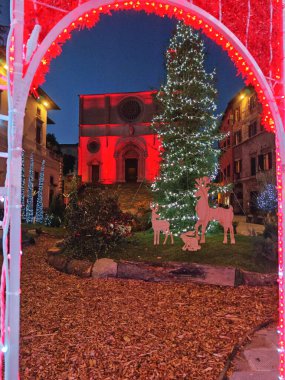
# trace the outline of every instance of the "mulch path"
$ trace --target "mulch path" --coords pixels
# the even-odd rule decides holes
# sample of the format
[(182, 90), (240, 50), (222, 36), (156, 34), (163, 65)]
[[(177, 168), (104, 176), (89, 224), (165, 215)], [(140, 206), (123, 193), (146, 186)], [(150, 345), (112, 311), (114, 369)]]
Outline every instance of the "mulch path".
[(136, 379), (147, 380), (158, 379), (217, 380), (227, 358), (235, 343), (241, 341), (248, 332), (258, 325), (272, 318), (277, 319), (277, 287), (252, 287), (226, 288), (215, 286), (192, 284), (162, 283), (149, 283), (130, 280), (109, 279), (105, 280), (84, 279), (61, 273), (48, 266), (46, 259), (46, 249), (54, 245), (55, 239), (42, 235), (37, 241), (36, 245), (25, 249), (23, 257), (21, 310), (21, 379), (72, 380), (119, 380)]

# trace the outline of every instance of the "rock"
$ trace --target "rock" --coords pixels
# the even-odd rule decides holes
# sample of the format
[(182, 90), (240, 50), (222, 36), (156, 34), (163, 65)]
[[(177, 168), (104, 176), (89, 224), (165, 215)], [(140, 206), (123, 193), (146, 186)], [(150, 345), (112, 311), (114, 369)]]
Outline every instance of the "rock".
[(53, 267), (58, 270), (62, 272), (66, 272), (67, 258), (66, 256), (59, 254), (49, 254), (48, 257), (48, 263)]
[(104, 259), (99, 259), (94, 263), (92, 271), (92, 277), (95, 278), (100, 278), (117, 277), (117, 273), (118, 265), (114, 260), (106, 258), (102, 258)]
[(269, 286), (277, 284), (277, 281), (278, 277), (277, 273), (268, 274), (264, 274), (240, 270), (243, 281), (244, 286), (245, 285), (252, 286)]
[(118, 265), (118, 278), (124, 278), (148, 281), (173, 281), (180, 282), (191, 281), (209, 284), (225, 286), (235, 286), (235, 268), (225, 267), (227, 268), (219, 267), (212, 267), (208, 265), (203, 265), (183, 263), (176, 263), (172, 262), (164, 263), (144, 263), (121, 261)]
[(171, 269), (170, 273), (176, 276), (176, 279), (181, 281), (189, 280), (195, 282), (203, 283), (207, 284), (223, 286), (235, 286), (236, 269), (231, 267), (224, 267), (205, 265), (198, 264), (192, 263), (172, 263), (172, 265), (176, 267), (175, 270)]
[(60, 239), (62, 240), (58, 240), (56, 243), (56, 247), (63, 247), (65, 240), (66, 239)]
[(54, 247), (50, 248), (47, 252), (48, 256), (56, 255), (61, 253), (61, 248), (57, 247)]
[(142, 263), (138, 263), (122, 261), (118, 263), (118, 278), (132, 279), (148, 281), (163, 281), (168, 280), (172, 277), (166, 272), (164, 272), (162, 268), (157, 268), (148, 264)]
[(37, 229), (30, 229), (26, 232), (30, 235), (33, 236), (37, 236), (38, 234), (36, 230)]
[(66, 270), (67, 273), (69, 274), (73, 274), (83, 278), (86, 278), (91, 276), (91, 272), (92, 264), (91, 262), (82, 260), (78, 260), (74, 259), (67, 263)]

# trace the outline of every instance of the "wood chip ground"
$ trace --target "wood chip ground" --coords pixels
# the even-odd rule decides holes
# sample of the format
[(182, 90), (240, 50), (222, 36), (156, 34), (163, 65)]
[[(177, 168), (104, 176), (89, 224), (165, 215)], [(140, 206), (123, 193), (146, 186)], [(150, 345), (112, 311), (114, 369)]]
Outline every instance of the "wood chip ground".
[(108, 279), (104, 280), (84, 279), (61, 273), (48, 266), (46, 259), (46, 250), (56, 242), (53, 238), (42, 236), (37, 241), (36, 245), (25, 249), (23, 257), (21, 310), (21, 379), (70, 380), (127, 380), (131, 379), (154, 380), (186, 379), (191, 380), (217, 380), (227, 358), (235, 343), (239, 342), (254, 327), (271, 318), (277, 319), (277, 287), (244, 287), (233, 288), (192, 284), (158, 283), (150, 283), (131, 280)]

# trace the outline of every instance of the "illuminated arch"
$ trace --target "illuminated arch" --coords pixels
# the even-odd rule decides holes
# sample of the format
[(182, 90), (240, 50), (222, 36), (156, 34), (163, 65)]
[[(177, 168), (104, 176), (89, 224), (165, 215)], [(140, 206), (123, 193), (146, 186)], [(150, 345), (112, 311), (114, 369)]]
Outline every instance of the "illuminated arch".
[(263, 121), (267, 130), (275, 131), (275, 123), (282, 125), (279, 112), (272, 89), (258, 64), (250, 52), (238, 38), (220, 21), (204, 10), (185, 0), (177, 0), (152, 2), (153, 6), (144, 7), (145, 2), (140, 2), (139, 8), (134, 1), (134, 7), (130, 7), (130, 3), (122, 0), (117, 1), (103, 0), (89, 0), (65, 15), (49, 32), (40, 44), (27, 68), (24, 78), (25, 93), (29, 90), (32, 84), (33, 79), (40, 65), (45, 66), (50, 64), (50, 58), (45, 57), (47, 52), (54, 43), (56, 43), (58, 36), (64, 39), (62, 43), (66, 42), (65, 33), (68, 37), (71, 32), (81, 27), (73, 22), (88, 15), (90, 18), (90, 12), (96, 12), (96, 17), (101, 13), (106, 13), (115, 10), (133, 9), (138, 11), (145, 10), (149, 13), (153, 13), (157, 14), (157, 6), (164, 4), (171, 8), (167, 8), (168, 14), (172, 8), (173, 16), (183, 21), (194, 28), (201, 29), (203, 33), (227, 51), (229, 56), (243, 76), (246, 82), (252, 83), (255, 88), (264, 111), (263, 117)]
[[(44, 64), (45, 56), (52, 44), (61, 41), (57, 38), (62, 33), (68, 35), (72, 28), (73, 22), (75, 27), (82, 24), (75, 21), (81, 17), (86, 17), (87, 12), (107, 13), (109, 10), (126, 9), (144, 10), (154, 14), (173, 16), (198, 29), (224, 48), (243, 75), (247, 83), (251, 82), (255, 87), (264, 110), (263, 120), (268, 129), (276, 131), (276, 154), (277, 182), (279, 202), (279, 241), (278, 245), (279, 263), (280, 317), (279, 321), (280, 339), (280, 379), (284, 379), (284, 284), (283, 280), (284, 266), (283, 259), (284, 245), (283, 232), (284, 228), (283, 211), (285, 207), (284, 197), (282, 193), (282, 183), (284, 183), (285, 161), (285, 148), (284, 127), (282, 123), (284, 100), (278, 109), (277, 98), (285, 96), (284, 85), (285, 59), (281, 62), (280, 57), (280, 69), (283, 75), (279, 91), (275, 91), (268, 82), (265, 74), (244, 44), (216, 17), (201, 8), (186, 0), (135, 1), (89, 0), (71, 10), (67, 9), (66, 15), (60, 19), (46, 35), (37, 47), (31, 60), (23, 67), (23, 57), (25, 53), (23, 46), (25, 42), (24, 33), (24, 4), (38, 3), (30, 0), (11, 0), (12, 12), (12, 23), (7, 45), (7, 54), (9, 66), (8, 84), (9, 104), (9, 120), (8, 137), (9, 145), (6, 188), (3, 193), (7, 192), (5, 214), (3, 225), (4, 229), (3, 241), (4, 261), (1, 292), (2, 296), (2, 315), (1, 319), (2, 333), (1, 339), (2, 351), (5, 355), (5, 379), (14, 379), (18, 378), (19, 358), (19, 319), (20, 277), (20, 223), (21, 219), (20, 206), (20, 184), (23, 120), (25, 104), (33, 79), (41, 62)], [(7, 246), (7, 237), (10, 225), (10, 238), (9, 243), (11, 258), (8, 265)], [(275, 3), (280, 5), (280, 17), (284, 16), (281, 6), (285, 4), (285, 0), (271, 0)], [(5, 298), (4, 294), (5, 280), (5, 272), (7, 276), (6, 286), (7, 290), (6, 297), (7, 310), (5, 316)], [(279, 39), (284, 53), (284, 36)], [(10, 326), (10, 333), (5, 336), (3, 331), (7, 331)], [(65, 37), (61, 36), (63, 42)]]

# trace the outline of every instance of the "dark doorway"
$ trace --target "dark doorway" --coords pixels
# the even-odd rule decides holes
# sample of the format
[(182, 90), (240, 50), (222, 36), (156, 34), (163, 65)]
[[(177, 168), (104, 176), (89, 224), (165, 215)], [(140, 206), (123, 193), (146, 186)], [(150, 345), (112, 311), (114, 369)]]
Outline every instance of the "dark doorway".
[(250, 203), (249, 205), (251, 214), (252, 213), (256, 213), (258, 211), (257, 202), (258, 192), (254, 191), (251, 191), (250, 194)]
[(98, 183), (99, 181), (99, 165), (92, 165), (92, 183)]
[(126, 159), (125, 162), (125, 178), (126, 182), (137, 182), (138, 168), (138, 159)]

